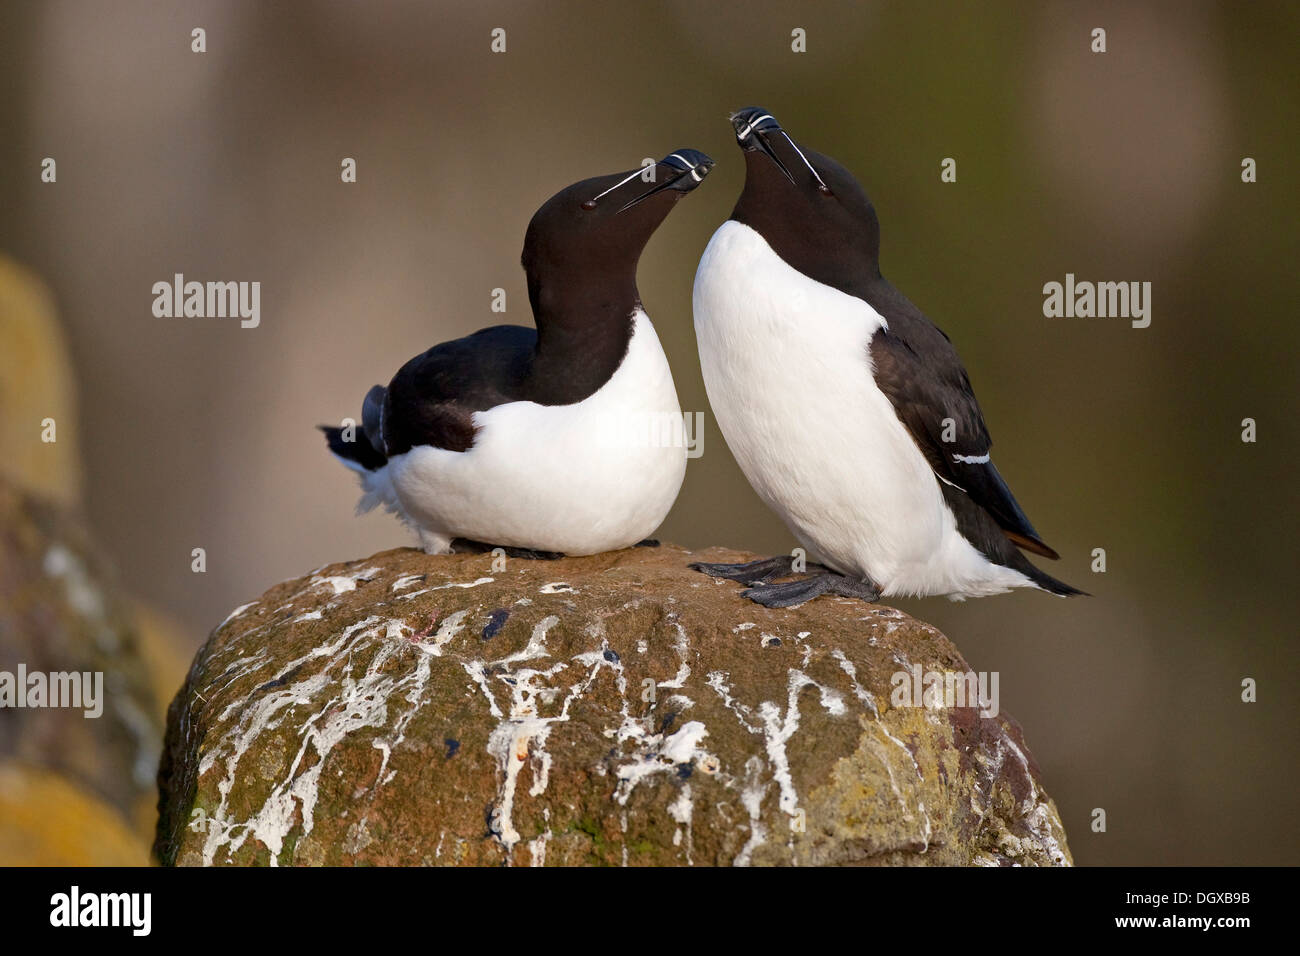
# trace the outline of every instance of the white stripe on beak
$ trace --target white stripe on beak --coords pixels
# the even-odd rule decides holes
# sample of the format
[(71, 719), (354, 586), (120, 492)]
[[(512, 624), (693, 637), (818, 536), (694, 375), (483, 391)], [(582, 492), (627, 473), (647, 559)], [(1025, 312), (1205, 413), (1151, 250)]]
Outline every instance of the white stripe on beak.
[(815, 169), (807, 159), (799, 148), (784, 130), (780, 130), (782, 134), (799, 155), (801, 159), (814, 176), (822, 190), (829, 192), (829, 189)]
[(642, 167), (608, 189), (599, 194), (589, 201), (594, 203), (609, 193), (620, 187), (635, 178), (642, 175), (647, 167)]
[(757, 124), (766, 119), (775, 119), (769, 114), (764, 114), (751, 121), (738, 136), (742, 139), (747, 139), (751, 134)]

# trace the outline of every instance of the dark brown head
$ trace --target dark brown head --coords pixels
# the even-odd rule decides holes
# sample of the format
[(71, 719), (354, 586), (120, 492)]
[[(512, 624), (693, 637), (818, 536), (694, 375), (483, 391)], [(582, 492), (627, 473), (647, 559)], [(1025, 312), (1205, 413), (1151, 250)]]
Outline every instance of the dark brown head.
[(639, 302), (635, 283), (637, 264), (647, 241), (681, 197), (698, 185), (714, 164), (703, 152), (683, 148), (644, 168), (588, 179), (565, 188), (546, 202), (533, 216), (525, 236), (522, 263), (527, 274), (530, 300), (540, 327), (545, 320), (594, 322), (597, 311), (628, 315)]
[(833, 159), (796, 144), (775, 119), (762, 108), (750, 107), (733, 114), (731, 122), (746, 162), (746, 185), (730, 218), (755, 228), (785, 262), (809, 277), (853, 295), (860, 295), (862, 285), (879, 277), (879, 225), (873, 205), (851, 173)]

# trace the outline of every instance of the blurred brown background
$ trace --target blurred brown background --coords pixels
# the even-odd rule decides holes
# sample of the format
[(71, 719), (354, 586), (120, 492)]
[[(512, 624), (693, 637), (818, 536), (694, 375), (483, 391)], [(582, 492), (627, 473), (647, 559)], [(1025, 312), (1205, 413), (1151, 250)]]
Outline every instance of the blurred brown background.
[[(1021, 721), (1082, 864), (1294, 863), (1297, 851), (1295, 601), (1297, 149), (1296, 4), (698, 4), (325, 2), (321, 3), (6, 3), (0, 17), (0, 247), (51, 287), (74, 361), (85, 504), (93, 530), (127, 589), (186, 626), (193, 646), (235, 606), (312, 567), (411, 542), (390, 517), (353, 518), (355, 479), (328, 456), (315, 425), (358, 413), (364, 391), (428, 345), (504, 320), (489, 311), (491, 289), (507, 290), (509, 323), (531, 322), (518, 254), (531, 212), (561, 186), (688, 145), (709, 152), (720, 165), (654, 237), (641, 263), (639, 287), (672, 362), (684, 410), (707, 410), (689, 311), (698, 254), (737, 198), (744, 170), (725, 117), (739, 106), (763, 104), (800, 140), (856, 171), (880, 211), (883, 271), (951, 336), (964, 357), (996, 441), (996, 459), (1036, 526), (1065, 556), (1053, 572), (1097, 596), (1068, 603), (1033, 592), (953, 605), (939, 598), (902, 605), (950, 634), (975, 669), (1001, 672), (1001, 706)], [(663, 538), (786, 552), (794, 542), (748, 489), (711, 420)], [(1041, 287), (1070, 271), (1080, 279), (1152, 281), (1153, 324), (1139, 331), (1120, 319), (1044, 319)], [(262, 281), (261, 327), (245, 330), (235, 320), (155, 319), (150, 286), (179, 272), (194, 280)], [(36, 443), (40, 425), (8, 408), (5, 433)], [(1259, 680), (1259, 703), (1240, 702), (1241, 679)], [(358, 183), (340, 183), (341, 158), (357, 158)], [(507, 53), (489, 52), (491, 28), (507, 29)], [(1092, 28), (1107, 29), (1107, 54), (1089, 52)], [(957, 159), (958, 183), (940, 183), (942, 158)], [(1244, 156), (1258, 161), (1258, 184), (1240, 182)], [(57, 159), (57, 184), (40, 182), (42, 158)], [(1240, 441), (1242, 418), (1258, 420), (1258, 443)], [(208, 572), (191, 573), (193, 547), (207, 548)], [(1089, 572), (1095, 547), (1107, 549), (1108, 573)], [(190, 52), (192, 28), (207, 30), (207, 53)], [(807, 53), (790, 52), (793, 28), (807, 30)], [(1107, 810), (1107, 833), (1090, 832), (1094, 807)]]

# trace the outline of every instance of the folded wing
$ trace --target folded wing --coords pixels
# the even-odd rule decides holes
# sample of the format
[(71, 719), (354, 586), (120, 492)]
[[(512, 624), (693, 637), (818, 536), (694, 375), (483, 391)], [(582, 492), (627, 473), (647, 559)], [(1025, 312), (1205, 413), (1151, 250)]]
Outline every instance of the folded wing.
[(991, 440), (965, 370), (946, 335), (912, 307), (914, 314), (891, 308), (887, 328), (880, 329), (871, 340), (870, 353), (877, 384), (892, 403), (896, 412), (939, 479), (961, 492), (990, 515), (1008, 539), (1022, 549), (1054, 560), (1060, 556), (1040, 538), (990, 459)]

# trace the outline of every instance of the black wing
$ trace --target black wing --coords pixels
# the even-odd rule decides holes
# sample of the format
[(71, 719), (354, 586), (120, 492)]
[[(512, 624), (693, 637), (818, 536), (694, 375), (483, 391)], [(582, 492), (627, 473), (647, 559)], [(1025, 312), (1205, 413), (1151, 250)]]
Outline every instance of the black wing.
[(992, 442), (967, 375), (948, 337), (892, 286), (881, 279), (868, 301), (886, 320), (888, 327), (877, 331), (869, 347), (876, 380), (939, 479), (968, 496), (993, 519), (1008, 539), (1026, 550), (1055, 560), (1060, 556), (1039, 537), (989, 457)]
[(434, 347), (407, 362), (394, 377), (381, 397), (372, 389), (363, 408), (363, 422), (368, 436), (374, 431), (386, 456), (399, 455), (420, 444), (464, 452), (473, 446), (475, 431), (472, 414), (515, 400), (529, 365), (538, 339), (534, 328), (498, 325)]

